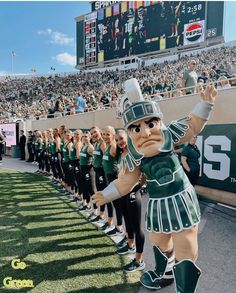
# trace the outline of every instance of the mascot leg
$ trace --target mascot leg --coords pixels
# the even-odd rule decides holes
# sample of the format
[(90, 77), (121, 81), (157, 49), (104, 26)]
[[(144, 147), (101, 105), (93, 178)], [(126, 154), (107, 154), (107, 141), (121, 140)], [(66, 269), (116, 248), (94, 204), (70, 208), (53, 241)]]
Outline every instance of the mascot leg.
[(169, 252), (162, 252), (159, 247), (155, 246), (153, 246), (155, 261), (156, 266), (154, 271), (147, 271), (141, 276), (140, 281), (143, 286), (149, 289), (160, 289), (171, 284), (174, 280), (173, 271), (172, 271), (174, 264), (175, 260), (173, 251)]
[(194, 262), (188, 259), (184, 259), (175, 264), (173, 268), (175, 282), (176, 290), (177, 293), (195, 293), (199, 277), (200, 277), (201, 273), (200, 269), (196, 266)]
[(198, 240), (197, 242), (198, 234), (198, 225), (190, 229), (185, 230), (181, 232), (173, 234), (173, 239), (175, 250), (176, 263), (174, 266), (173, 271), (175, 280), (176, 290), (177, 293), (195, 293), (197, 285), (201, 272), (195, 264), (198, 254)]

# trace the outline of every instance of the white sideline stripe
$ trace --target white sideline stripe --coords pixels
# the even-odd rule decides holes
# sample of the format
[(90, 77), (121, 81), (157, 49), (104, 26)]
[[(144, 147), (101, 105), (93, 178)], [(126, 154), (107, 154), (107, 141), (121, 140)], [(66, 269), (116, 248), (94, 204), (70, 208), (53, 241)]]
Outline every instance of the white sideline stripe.
[(218, 205), (231, 209), (236, 211), (236, 208), (235, 207), (224, 204), (220, 203), (217, 203)]

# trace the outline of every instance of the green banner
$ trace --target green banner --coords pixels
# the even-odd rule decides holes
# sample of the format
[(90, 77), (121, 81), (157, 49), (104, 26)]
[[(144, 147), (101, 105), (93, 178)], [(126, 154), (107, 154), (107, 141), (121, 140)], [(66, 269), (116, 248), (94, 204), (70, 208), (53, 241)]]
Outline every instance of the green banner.
[(236, 124), (221, 124), (217, 125), (207, 125), (204, 129), (198, 136), (197, 143), (196, 143), (201, 153), (201, 157), (199, 161), (201, 166), (201, 171), (199, 180), (197, 184), (208, 187), (236, 193)]

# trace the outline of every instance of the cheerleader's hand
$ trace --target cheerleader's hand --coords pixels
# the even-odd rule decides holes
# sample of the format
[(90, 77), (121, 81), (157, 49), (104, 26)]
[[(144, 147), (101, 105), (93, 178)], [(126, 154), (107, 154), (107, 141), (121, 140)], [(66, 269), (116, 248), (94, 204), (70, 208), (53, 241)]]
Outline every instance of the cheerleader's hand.
[(203, 100), (212, 104), (214, 104), (215, 100), (216, 97), (218, 92), (215, 87), (214, 84), (208, 84), (205, 90), (205, 92), (203, 87), (201, 83), (198, 87), (198, 91), (200, 96), (201, 96)]
[(96, 192), (92, 197), (92, 202), (98, 206), (101, 206), (105, 204), (106, 202), (106, 200), (104, 196), (101, 192)]

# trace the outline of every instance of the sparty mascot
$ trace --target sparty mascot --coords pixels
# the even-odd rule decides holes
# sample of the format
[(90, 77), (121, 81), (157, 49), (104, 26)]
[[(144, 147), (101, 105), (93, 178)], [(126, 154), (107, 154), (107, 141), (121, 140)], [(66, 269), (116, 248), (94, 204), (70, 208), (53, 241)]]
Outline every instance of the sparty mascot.
[(188, 116), (172, 122), (166, 127), (162, 121), (163, 115), (157, 103), (152, 101), (144, 100), (137, 79), (128, 79), (124, 84), (126, 96), (122, 98), (122, 119), (128, 135), (128, 154), (122, 162), (122, 169), (119, 173), (118, 179), (114, 181), (103, 190), (93, 195), (93, 202), (99, 205), (105, 204), (128, 194), (137, 183), (142, 173), (146, 176), (149, 199), (146, 214), (146, 226), (153, 248), (155, 264), (155, 269), (144, 272), (140, 280), (143, 286), (150, 289), (160, 289), (174, 282), (177, 293), (195, 293), (201, 272), (195, 263), (198, 256), (198, 245), (197, 236), (200, 217), (200, 210), (196, 193), (189, 181), (176, 155), (173, 151), (173, 145), (183, 144), (202, 131), (208, 119), (214, 104), (217, 92), (213, 85), (207, 85), (206, 90), (200, 89), (201, 99)]

